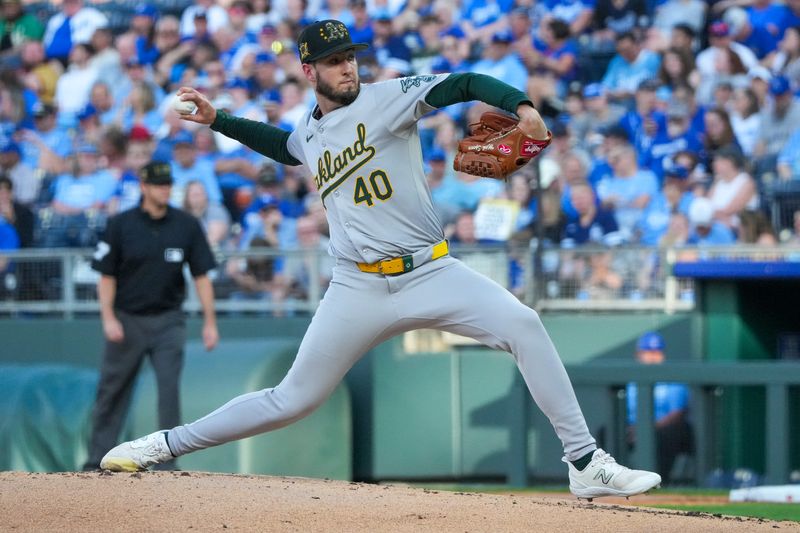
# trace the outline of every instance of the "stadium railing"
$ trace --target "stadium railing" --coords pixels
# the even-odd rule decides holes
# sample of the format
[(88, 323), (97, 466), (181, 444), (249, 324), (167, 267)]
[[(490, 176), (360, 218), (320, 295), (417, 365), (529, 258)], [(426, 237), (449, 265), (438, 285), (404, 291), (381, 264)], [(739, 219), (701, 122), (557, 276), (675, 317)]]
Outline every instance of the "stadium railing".
[[(648, 248), (605, 248), (543, 249), (539, 254), (534, 247), (490, 246), (454, 246), (451, 252), (468, 265), (509, 289), (525, 303), (541, 311), (636, 310), (663, 311), (669, 313), (692, 310), (695, 305), (695, 285), (692, 279), (680, 278), (671, 275), (675, 262), (714, 260), (800, 262), (800, 246), (689, 248), (662, 249)], [(211, 274), (215, 289), (217, 311), (221, 313), (312, 314), (324, 293), (332, 261), (323, 249), (303, 250), (256, 250), (244, 252), (216, 253), (219, 265)], [(13, 315), (22, 313), (72, 316), (77, 313), (95, 313), (99, 310), (96, 293), (96, 283), (99, 276), (90, 266), (93, 251), (89, 249), (28, 249), (0, 253), (0, 269), (4, 259), (10, 264), (0, 271), (0, 314)], [(269, 294), (243, 296), (227, 272), (229, 262), (238, 260), (268, 262), (293, 272), (290, 294), (284, 299), (271, 298)], [(188, 282), (189, 294), (184, 307), (188, 313), (198, 313), (201, 307)]]

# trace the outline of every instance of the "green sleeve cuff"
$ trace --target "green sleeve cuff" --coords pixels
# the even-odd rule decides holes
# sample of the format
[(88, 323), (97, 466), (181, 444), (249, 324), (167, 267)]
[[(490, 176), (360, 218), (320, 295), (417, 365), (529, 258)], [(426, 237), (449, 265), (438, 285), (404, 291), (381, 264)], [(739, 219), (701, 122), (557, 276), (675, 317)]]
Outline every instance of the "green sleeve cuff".
[(490, 76), (472, 73), (451, 74), (444, 80), (431, 89), (426, 98), (426, 102), (433, 107), (440, 108), (457, 103), (478, 100), (515, 114), (517, 107), (521, 104), (527, 104), (534, 107), (532, 102), (526, 94), (511, 86)]
[(289, 151), (287, 144), (291, 133), (270, 125), (249, 119), (233, 116), (221, 110), (217, 110), (217, 117), (210, 126), (212, 130), (217, 131), (241, 143), (259, 153), (279, 163), (294, 166), (300, 165), (301, 161), (297, 160)]

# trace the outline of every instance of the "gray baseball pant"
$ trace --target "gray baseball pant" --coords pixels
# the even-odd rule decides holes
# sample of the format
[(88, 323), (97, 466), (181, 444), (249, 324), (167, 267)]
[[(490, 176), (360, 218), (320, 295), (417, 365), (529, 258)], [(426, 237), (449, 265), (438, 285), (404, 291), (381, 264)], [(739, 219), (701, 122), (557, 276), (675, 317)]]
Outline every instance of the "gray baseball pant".
[(492, 348), (511, 352), (536, 403), (549, 419), (562, 443), (567, 460), (578, 459), (596, 447), (588, 429), (565, 369), (537, 313), (520, 302), (502, 286), (472, 270), (456, 259), (446, 256), (401, 275), (391, 276), (363, 273), (351, 262), (338, 260), (331, 283), (304, 337), (292, 367), (278, 386), (239, 396), (197, 421), (171, 429), (168, 435), (170, 448), (176, 456), (284, 427), (308, 415), (325, 401), (348, 371), (363, 354), (391, 337), (410, 330), (423, 328), (438, 329), (474, 338)]
[(96, 468), (107, 451), (116, 445), (127, 413), (137, 376), (145, 357), (149, 355), (157, 380), (159, 427), (171, 427), (180, 423), (179, 381), (183, 364), (186, 335), (185, 320), (182, 310), (174, 310), (151, 315), (135, 315), (119, 311), (115, 312), (124, 329), (124, 340), (120, 343), (106, 341), (95, 403), (92, 414), (92, 432), (89, 443), (89, 456), (85, 468)]

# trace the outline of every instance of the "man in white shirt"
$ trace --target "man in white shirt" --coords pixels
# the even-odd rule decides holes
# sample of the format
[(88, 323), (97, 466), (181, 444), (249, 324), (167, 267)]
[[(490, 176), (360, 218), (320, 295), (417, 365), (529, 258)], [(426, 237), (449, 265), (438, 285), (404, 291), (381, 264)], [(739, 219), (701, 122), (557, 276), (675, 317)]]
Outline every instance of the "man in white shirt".
[(64, 0), (61, 11), (50, 18), (46, 26), (43, 42), (49, 58), (66, 59), (73, 45), (88, 43), (98, 28), (107, 27), (109, 22), (106, 16), (95, 8), (84, 6), (83, 0)]

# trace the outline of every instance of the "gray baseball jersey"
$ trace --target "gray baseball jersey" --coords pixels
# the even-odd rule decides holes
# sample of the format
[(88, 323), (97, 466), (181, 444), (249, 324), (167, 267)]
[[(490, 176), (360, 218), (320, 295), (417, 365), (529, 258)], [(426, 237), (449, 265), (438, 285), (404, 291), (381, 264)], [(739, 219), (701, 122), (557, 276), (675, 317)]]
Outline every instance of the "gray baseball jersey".
[(418, 76), (362, 85), (358, 98), (349, 106), (341, 107), (317, 119), (309, 112), (289, 138), (288, 145), (291, 154), (309, 168), (326, 207), (330, 230), (332, 255), (353, 261), (370, 263), (387, 258), (400, 256), (440, 241), (445, 237), (433, 207), (423, 168), (417, 122), (423, 115), (433, 110), (424, 100), (430, 89), (448, 74), (434, 76)]
[[(293, 157), (310, 168), (325, 205), (331, 233), (331, 252), (337, 259), (331, 283), (303, 339), (293, 366), (278, 386), (240, 396), (200, 420), (172, 429), (167, 436), (174, 455), (182, 454), (283, 427), (309, 414), (329, 396), (353, 364), (367, 351), (395, 335), (418, 328), (434, 328), (472, 337), (489, 346), (512, 354), (536, 402), (554, 426), (568, 460), (576, 460), (595, 448), (564, 367), (536, 312), (520, 302), (507, 290), (447, 255), (433, 260), (430, 252), (418, 264), (415, 257), (443, 240), (443, 233), (432, 204), (423, 169), (417, 122), (430, 108), (424, 97), (447, 75), (404, 78), (363, 86), (356, 100), (317, 119), (309, 113), (286, 142)], [(355, 263), (371, 263), (408, 254), (414, 257), (414, 269), (397, 276), (362, 271)]]

